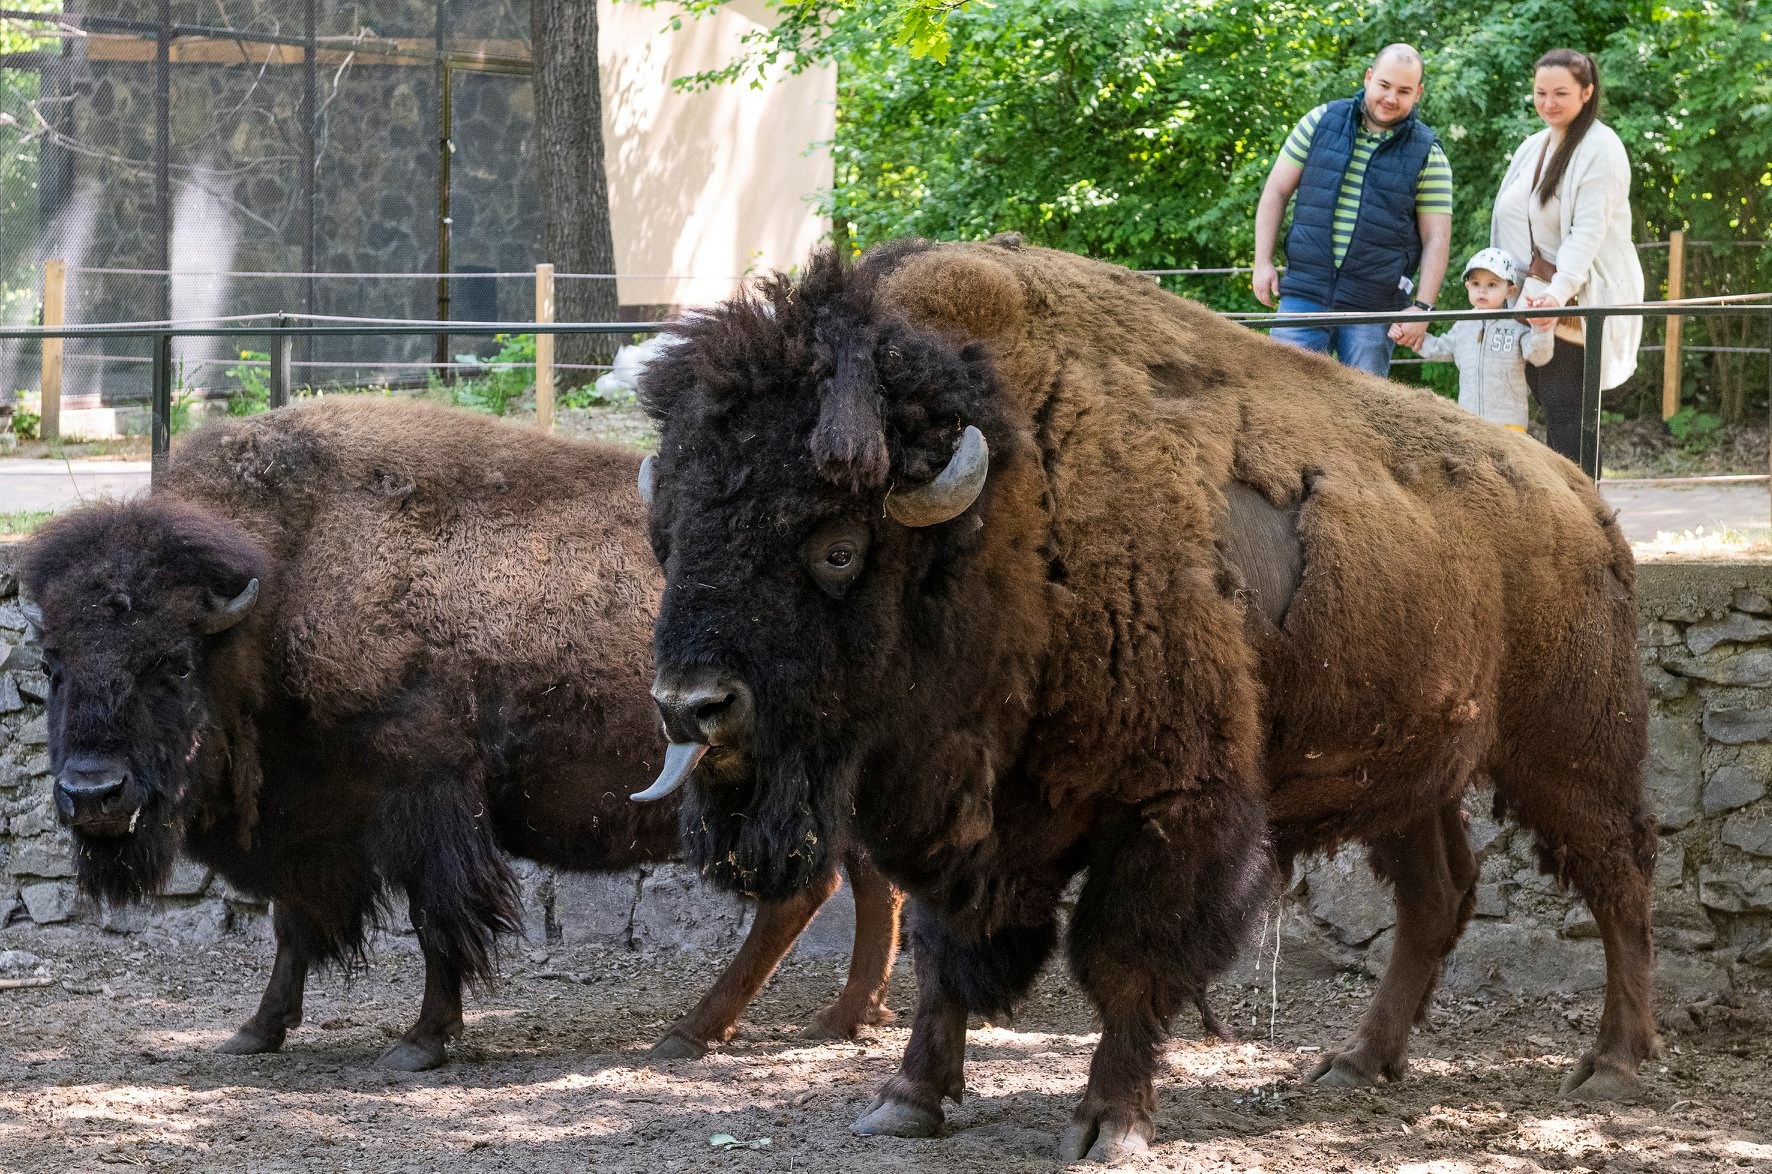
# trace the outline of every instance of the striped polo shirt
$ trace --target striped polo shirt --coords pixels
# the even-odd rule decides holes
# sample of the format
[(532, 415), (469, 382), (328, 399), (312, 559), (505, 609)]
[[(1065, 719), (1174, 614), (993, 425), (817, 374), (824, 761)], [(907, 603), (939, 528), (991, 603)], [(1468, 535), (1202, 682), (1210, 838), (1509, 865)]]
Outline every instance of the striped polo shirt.
[[(1357, 219), (1366, 167), (1374, 150), (1394, 132), (1390, 130), (1374, 133), (1367, 132), (1362, 121), (1351, 160), (1342, 182), (1333, 217), (1333, 255), (1337, 267), (1343, 262)], [(1416, 196), (1417, 214), (1453, 214), (1452, 173), (1444, 152), (1436, 141), (1431, 147), (1419, 177)], [(1281, 156), (1302, 169), (1305, 165), (1316, 128), (1327, 108), (1326, 103), (1313, 109), (1298, 122), (1284, 144)]]

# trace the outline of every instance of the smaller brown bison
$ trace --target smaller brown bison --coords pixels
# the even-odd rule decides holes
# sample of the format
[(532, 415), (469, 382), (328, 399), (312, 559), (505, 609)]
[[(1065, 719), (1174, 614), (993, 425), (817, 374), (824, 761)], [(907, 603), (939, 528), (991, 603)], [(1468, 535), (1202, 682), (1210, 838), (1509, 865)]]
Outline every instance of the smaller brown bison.
[[(646, 547), (634, 484), (639, 458), (607, 446), (575, 444), (421, 404), (336, 398), (197, 433), (175, 453), (160, 489), (142, 501), (84, 508), (45, 527), (26, 548), (22, 575), (50, 677), (49, 730), (57, 812), (73, 833), (81, 888), (115, 902), (155, 895), (181, 850), (213, 868), (238, 889), (273, 901), (275, 968), (258, 1010), (220, 1050), (233, 1054), (276, 1051), (299, 1020), (309, 966), (360, 961), (369, 929), (396, 892), (404, 895), (427, 967), (419, 1020), (381, 1060), (400, 1070), (436, 1067), (462, 1026), (461, 986), (492, 978), (497, 935), (521, 928), (516, 880), (502, 850), (564, 869), (616, 870), (677, 855), (677, 810), (632, 804), (627, 796), (659, 769), (663, 744), (647, 690), (659, 577)], [(831, 868), (761, 908), (740, 953), (704, 999), (657, 1044), (655, 1055), (694, 1056), (722, 1038), (839, 881)], [(897, 938), (897, 896), (861, 859), (845, 857), (857, 899), (857, 944), (846, 989), (812, 1030), (845, 1035), (886, 1015), (881, 1001)]]

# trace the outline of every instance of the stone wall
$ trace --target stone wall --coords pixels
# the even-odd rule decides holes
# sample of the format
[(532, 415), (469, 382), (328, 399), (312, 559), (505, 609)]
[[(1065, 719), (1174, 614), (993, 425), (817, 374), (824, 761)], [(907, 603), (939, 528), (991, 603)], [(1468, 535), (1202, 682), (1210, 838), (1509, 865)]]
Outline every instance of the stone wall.
[[(210, 272), (302, 270), (303, 69), (298, 63), (231, 64), (175, 59), (169, 72), (170, 222), (163, 224), (154, 188), (156, 71), (152, 61), (114, 60), (75, 52), (50, 79), (67, 98), (60, 128), (81, 150), (44, 149), (43, 248), (79, 267), (149, 269), (159, 266), (161, 232), (166, 231), (175, 280), (133, 273), (73, 273), (68, 288), (70, 322), (102, 322), (150, 319), (164, 294), (175, 318), (309, 309), (318, 314), (428, 319), (437, 316), (437, 286), (430, 280), (216, 278)], [(335, 46), (318, 70), (313, 210), (316, 272), (427, 272), (438, 267), (441, 73), (431, 64), (392, 64), (370, 55), (340, 63)], [(535, 129), (529, 77), (460, 68), (452, 78), (450, 267), (459, 272), (528, 270), (540, 259), (542, 222), (536, 186), (528, 181)], [(452, 48), (528, 42), (528, 4), (483, 5), (461, 0), (325, 0), (318, 6), (319, 36), (429, 39), (441, 25)], [(146, 398), (146, 368), (139, 363), (85, 361), (86, 354), (147, 356), (145, 339), (69, 344), (68, 402), (87, 407)], [(299, 36), (302, 10), (284, 0), (231, 0), (224, 6), (180, 0), (173, 20)], [(529, 279), (467, 278), (452, 284), (451, 316), (526, 321), (534, 309)], [(381, 336), (316, 342), (312, 358), (326, 362), (426, 360), (432, 338)], [(234, 351), (215, 340), (184, 340), (177, 347), (181, 379), (191, 388), (233, 388)], [(155, 20), (155, 3), (133, 0), (112, 7), (121, 15)], [(497, 349), (490, 339), (457, 338), (451, 353)], [(0, 233), (0, 253), (29, 244), (16, 226)], [(328, 369), (309, 377), (343, 376), (346, 369)]]
[[(1678, 995), (1694, 995), (1772, 979), (1772, 652), (1772, 563), (1645, 564), (1639, 575), (1640, 648), (1651, 697), (1649, 787), (1662, 832), (1656, 874), (1655, 925), (1662, 982)], [(42, 702), (46, 687), (33, 646), (23, 643), (14, 564), (17, 549), (0, 546), (0, 923), (80, 923), (101, 931), (163, 935), (190, 944), (228, 933), (265, 932), (265, 910), (198, 866), (181, 865), (159, 909), (105, 910), (74, 892), (68, 843), (52, 815)], [(1529, 836), (1488, 817), (1488, 795), (1471, 799), (1472, 839), (1482, 863), (1476, 916), (1449, 965), (1446, 984), (1457, 990), (1488, 985), (1529, 995), (1595, 989), (1603, 984), (1603, 956), (1591, 916), (1535, 869)], [(740, 901), (706, 889), (690, 869), (670, 864), (608, 875), (561, 874), (525, 864), (521, 870), (530, 940), (611, 942), (639, 949), (729, 950), (749, 926), (750, 910)], [(1373, 881), (1356, 850), (1302, 864), (1279, 920), (1283, 965), (1378, 968), (1388, 956), (1394, 920), (1388, 895)], [(820, 917), (802, 950), (820, 954), (845, 951), (851, 911), (845, 895)]]

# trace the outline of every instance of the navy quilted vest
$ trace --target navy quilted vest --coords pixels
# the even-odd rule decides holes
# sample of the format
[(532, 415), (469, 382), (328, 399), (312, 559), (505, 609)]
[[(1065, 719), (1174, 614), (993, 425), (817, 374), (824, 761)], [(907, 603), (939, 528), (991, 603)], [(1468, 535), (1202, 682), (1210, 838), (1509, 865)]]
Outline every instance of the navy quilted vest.
[(1360, 118), (1360, 99), (1356, 97), (1330, 103), (1316, 127), (1294, 203), (1293, 218), (1286, 240), (1287, 265), (1281, 292), (1315, 301), (1335, 310), (1389, 310), (1406, 308), (1411, 298), (1400, 287), (1400, 278), (1416, 275), (1422, 250), (1414, 203), (1420, 174), (1436, 135), (1412, 113), (1369, 157), (1354, 231), (1341, 268), (1334, 264), (1333, 219), (1342, 179), (1352, 159)]

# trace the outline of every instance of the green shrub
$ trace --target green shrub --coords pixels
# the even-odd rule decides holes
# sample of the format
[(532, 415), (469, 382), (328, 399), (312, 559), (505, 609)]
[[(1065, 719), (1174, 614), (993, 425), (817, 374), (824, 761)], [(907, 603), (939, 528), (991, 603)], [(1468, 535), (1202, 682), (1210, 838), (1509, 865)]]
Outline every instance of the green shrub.
[[(492, 358), (484, 361), (471, 354), (457, 355), (457, 361), (482, 374), (470, 374), (458, 378), (451, 392), (454, 403), (462, 408), (502, 416), (534, 385), (535, 339), (534, 334), (512, 335), (500, 334), (494, 337), (504, 345)], [(438, 389), (441, 382), (433, 371), (427, 378), (432, 390)]]
[(1698, 410), (1694, 405), (1687, 405), (1666, 421), (1671, 434), (1681, 441), (1682, 447), (1693, 453), (1702, 453), (1713, 447), (1718, 438), (1716, 434), (1722, 425), (1722, 419), (1718, 415)]
[(176, 436), (188, 431), (192, 426), (193, 407), (200, 397), (196, 392), (184, 388), (182, 384), (174, 388), (169, 419), (169, 435)]
[(228, 415), (233, 416), (246, 416), (268, 410), (270, 401), (269, 369), (251, 364), (258, 362), (267, 362), (268, 353), (242, 349), (238, 354), (243, 363), (228, 368), (226, 373), (240, 383), (239, 389), (230, 393), (228, 399)]

